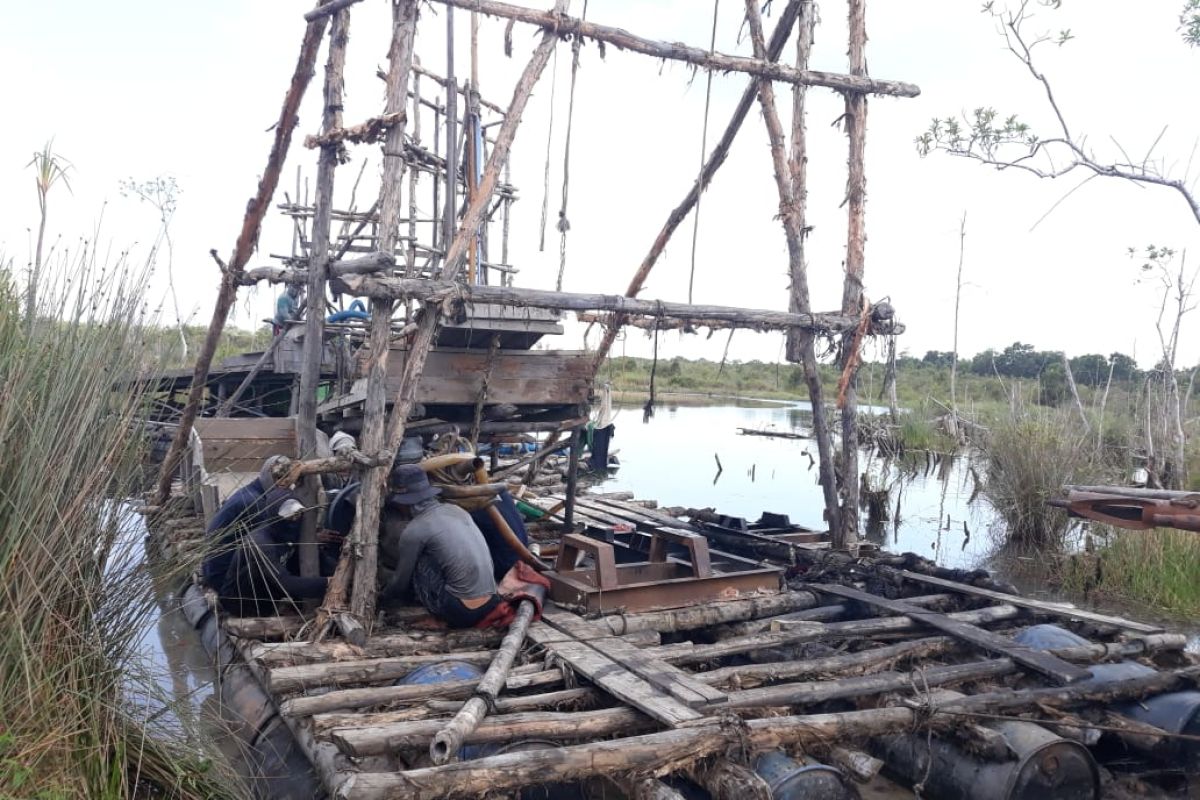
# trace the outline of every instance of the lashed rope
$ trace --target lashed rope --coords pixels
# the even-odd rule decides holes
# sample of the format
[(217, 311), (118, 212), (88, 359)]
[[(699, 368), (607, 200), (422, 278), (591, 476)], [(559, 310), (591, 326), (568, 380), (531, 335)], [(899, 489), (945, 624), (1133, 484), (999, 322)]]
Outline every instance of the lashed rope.
[[(577, 35), (572, 42), (572, 61), (568, 108), (568, 114), (564, 152), (562, 198), (557, 226), (560, 233), (560, 261), (556, 284), (556, 290), (561, 292), (566, 264), (566, 251), (567, 233), (570, 227), (566, 214), (568, 204), (571, 140), (573, 125), (573, 111), (579, 59), (583, 38)], [(586, 20), (588, 2), (585, 0), (581, 20)]]
[[(707, 141), (712, 81), (712, 71), (708, 70), (701, 146), (700, 153), (700, 165), (697, 177), (697, 184), (700, 189), (697, 195), (696, 205), (693, 217), (693, 230), (691, 246), (691, 259), (689, 276), (688, 299), (689, 304), (693, 302), (693, 292), (700, 213), (704, 187), (703, 182), (703, 173), (706, 160), (707, 148)], [(710, 57), (715, 51), (715, 41), (720, 0), (714, 0), (713, 21), (710, 42)]]

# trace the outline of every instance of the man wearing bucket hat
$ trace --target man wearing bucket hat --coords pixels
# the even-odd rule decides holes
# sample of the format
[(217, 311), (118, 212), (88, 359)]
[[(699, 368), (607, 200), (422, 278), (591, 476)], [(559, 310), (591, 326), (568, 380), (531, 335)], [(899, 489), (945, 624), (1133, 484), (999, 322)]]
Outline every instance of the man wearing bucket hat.
[(277, 482), (287, 474), (293, 462), (285, 455), (271, 455), (264, 461), (257, 478), (231, 494), (212, 517), (206, 528), (206, 535), (212, 542), (201, 568), (202, 578), (210, 586), (218, 590), (234, 557), (235, 548), (242, 537), (275, 517), (284, 501), (294, 497), (289, 487), (277, 486)]
[(439, 489), (431, 486), (424, 470), (417, 464), (398, 464), (389, 477), (391, 492), (387, 499), (388, 509), (409, 509), (412, 519), (406, 522), (394, 513), (385, 516), (385, 537), (395, 542), (397, 568), (381, 593), (384, 602), (412, 596), (435, 616), (454, 628), (470, 628), (488, 616), (502, 600), (497, 594), (492, 559), (485, 538), (467, 512), (457, 506), (438, 502)]
[(299, 520), (305, 508), (293, 495), (281, 501), (275, 516), (243, 538), (234, 552), (232, 561), (219, 588), (219, 597), (223, 609), (236, 616), (276, 614), (281, 608), (298, 601), (324, 597), (328, 579), (323, 577), (304, 577), (293, 574), (290, 567), (300, 534)]

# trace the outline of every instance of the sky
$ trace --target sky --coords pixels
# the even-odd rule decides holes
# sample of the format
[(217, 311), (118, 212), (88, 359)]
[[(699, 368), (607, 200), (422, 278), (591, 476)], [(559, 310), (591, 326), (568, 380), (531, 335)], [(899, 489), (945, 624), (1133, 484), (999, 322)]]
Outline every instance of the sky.
[[(952, 347), (961, 217), (967, 215), (958, 347), (967, 354), (1020, 341), (1073, 354), (1122, 351), (1149, 365), (1158, 358), (1158, 287), (1144, 278), (1127, 248), (1166, 245), (1200, 260), (1200, 224), (1172, 190), (1101, 178), (1071, 193), (1083, 176), (1047, 181), (937, 153), (921, 159), (912, 141), (932, 120), (990, 105), (1048, 131), (1053, 120), (1040, 87), (1004, 47), (992, 21), (973, 0), (875, 1), (867, 7), (869, 74), (916, 83), (922, 94), (914, 99), (872, 98), (868, 117), (866, 295), (891, 301), (907, 328), (898, 347), (915, 355)], [(182, 190), (171, 226), (173, 282), (181, 317), (207, 325), (219, 278), (209, 249), (228, 255), (267, 154), (311, 2), (215, 0), (191, 4), (128, 0), (114, 5), (70, 0), (43, 0), (7, 8), (0, 43), (7, 122), (0, 131), (0, 255), (24, 271), (39, 217), (29, 157), (47, 141), (71, 164), (71, 187), (52, 190), (47, 233), (59, 254), (94, 238), (102, 250), (144, 262), (159, 225), (154, 209), (122, 194), (120, 181), (172, 177)], [(588, 44), (582, 49), (572, 121), (565, 290), (620, 293), (699, 170), (707, 77), (689, 67)], [(1200, 65), (1200, 51), (1186, 48), (1176, 31), (1180, 1), (1148, 0), (1135, 6), (1114, 0), (1065, 0), (1060, 11), (1038, 10), (1029, 30), (1072, 30), (1072, 41), (1036, 51), (1068, 121), (1103, 161), (1152, 153), (1170, 175), (1193, 182), (1200, 172), (1189, 160), (1200, 134), (1200, 113), (1183, 88)], [(695, 263), (695, 302), (773, 309), (787, 308), (787, 258), (764, 124), (757, 104), (701, 204)], [(516, 284), (552, 289), (560, 262), (554, 221), (561, 198), (571, 47), (562, 43), (525, 112), (511, 156), (512, 181), (520, 190), (513, 211), (510, 263), (520, 269)], [(815, 87), (809, 92), (809, 272), (814, 311), (840, 307), (846, 232), (846, 138), (836, 124), (844, 109), (840, 95)], [(586, 17), (652, 38), (706, 46), (712, 33), (712, 0), (590, 0)], [(345, 121), (358, 122), (382, 110), (382, 84), (373, 74), (386, 60), (390, 15), (387, 0), (365, 0), (351, 11)], [(483, 96), (504, 105), (541, 33), (525, 25), (515, 28), (512, 58), (503, 55), (504, 23), (485, 19), (480, 28), (480, 83)], [(691, 262), (692, 217), (682, 224), (641, 294), (647, 299), (686, 300)], [(847, 71), (845, 3), (824, 0), (812, 68)], [(319, 124), (320, 67), (306, 99), (279, 193), (294, 192), (296, 166), (315, 177), (316, 152), (298, 146)], [(424, 66), (441, 73), (446, 61), (445, 8), (436, 3), (423, 5), (416, 50)], [(708, 146), (718, 138), (747, 83), (747, 76), (716, 74), (712, 78)], [(358, 198), (375, 195), (379, 148), (357, 147), (337, 175), (336, 197), (344, 207), (364, 158), (368, 160)], [(661, 335), (659, 356), (721, 358), (727, 335)], [(739, 36), (743, 4), (719, 0), (716, 49), (748, 56), (751, 42)], [(728, 346), (731, 360), (781, 359), (782, 335), (738, 332)], [(231, 324), (252, 328), (271, 312), (275, 289), (264, 285), (241, 293)], [(288, 221), (270, 214), (253, 267), (292, 246)], [(174, 321), (165, 257), (160, 256), (145, 292)], [(1179, 362), (1200, 361), (1200, 311), (1186, 320)], [(548, 149), (551, 227), (544, 252), (537, 245)], [(468, 61), (468, 14), (455, 14), (459, 75)], [(652, 343), (632, 330), (613, 352), (646, 356)], [(572, 327), (554, 346), (580, 346), (582, 328)], [(788, 127), (789, 87), (779, 84), (780, 110)]]

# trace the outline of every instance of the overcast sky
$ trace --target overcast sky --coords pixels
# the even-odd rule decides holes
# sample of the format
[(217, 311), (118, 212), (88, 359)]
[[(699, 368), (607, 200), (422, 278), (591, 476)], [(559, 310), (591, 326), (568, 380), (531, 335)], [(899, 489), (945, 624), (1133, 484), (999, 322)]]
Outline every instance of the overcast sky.
[[(1048, 131), (1050, 113), (1038, 86), (1006, 50), (991, 21), (972, 0), (874, 1), (868, 8), (870, 74), (919, 84), (920, 98), (871, 100), (869, 117), (866, 291), (870, 299), (890, 297), (908, 328), (900, 347), (916, 355), (951, 346), (959, 218), (968, 212), (960, 345), (965, 354), (1019, 340), (1074, 354), (1122, 350), (1147, 363), (1157, 356), (1155, 289), (1142, 283), (1126, 248), (1154, 243), (1200, 254), (1198, 225), (1177, 193), (1118, 181), (1093, 180), (1033, 227), (1080, 178), (1046, 181), (937, 154), (921, 159), (912, 142), (931, 120), (991, 104)], [(311, 2), (222, 0), (186, 4), (139, 0), (108, 4), (70, 0), (43, 0), (7, 7), (0, 45), (7, 113), (0, 134), (0, 249), (21, 268), (28, 262), (38, 209), (28, 157), (48, 139), (72, 164), (71, 189), (52, 192), (48, 235), (62, 250), (89, 236), (102, 215), (101, 243), (142, 260), (157, 228), (153, 209), (121, 196), (118, 180), (173, 176), (183, 190), (173, 225), (175, 282), (185, 316), (206, 324), (219, 277), (207, 250), (228, 254), (261, 170)], [(670, 211), (696, 178), (704, 113), (705, 77), (682, 65), (588, 45), (582, 51), (572, 136), (566, 290), (622, 292)], [(1071, 29), (1075, 38), (1064, 47), (1038, 51), (1066, 117), (1104, 159), (1120, 157), (1116, 142), (1138, 160), (1164, 131), (1155, 153), (1174, 177), (1183, 177), (1200, 131), (1200, 114), (1187, 91), (1200, 59), (1177, 35), (1178, 0), (1067, 0), (1061, 12), (1042, 11), (1030, 28)], [(787, 306), (786, 257), (764, 125), (756, 106), (702, 204), (695, 301), (775, 309)], [(815, 88), (810, 93), (809, 261), (814, 310), (835, 310), (840, 304), (846, 221), (843, 207), (847, 142), (834, 124), (844, 108), (838, 94)], [(521, 192), (514, 209), (511, 256), (520, 284), (551, 289), (558, 267), (558, 238), (551, 233), (544, 253), (537, 246), (553, 74), (548, 70), (532, 98), (512, 153), (513, 180)], [(590, 0), (587, 17), (655, 38), (708, 45), (713, 7), (711, 0)], [(345, 119), (352, 123), (379, 112), (383, 95), (374, 68), (385, 63), (389, 26), (388, 2), (367, 0), (352, 10)], [(503, 23), (485, 19), (481, 31), (482, 94), (505, 105), (539, 33), (518, 25), (511, 60), (502, 53)], [(691, 244), (690, 217), (676, 235), (641, 296), (686, 300)], [(560, 193), (571, 48), (562, 44), (556, 62), (550, 188), (552, 220)], [(812, 67), (846, 71), (844, 2), (825, 0)], [(306, 103), (280, 192), (293, 186), (298, 162), (313, 176), (316, 155), (296, 145), (319, 124), (320, 69)], [(424, 6), (417, 41), (422, 64), (440, 72), (445, 64), (445, 9)], [(748, 80), (742, 75), (716, 75), (713, 80), (709, 145), (719, 136)], [(661, 355), (720, 358), (725, 339), (668, 335), (659, 342)], [(730, 358), (775, 360), (782, 354), (779, 334), (738, 333)], [(751, 43), (738, 40), (742, 3), (721, 2), (716, 49), (748, 55)], [(248, 328), (270, 312), (273, 288), (244, 291), (232, 323)], [(378, 172), (378, 148), (358, 148), (338, 175), (338, 197), (344, 201), (364, 157), (369, 177)], [(290, 247), (290, 227), (272, 213), (253, 266)], [(1185, 330), (1182, 361), (1200, 360), (1199, 316)], [(459, 70), (467, 63), (466, 13), (458, 13)], [(163, 299), (168, 281), (161, 266), (147, 288), (150, 297)], [(631, 332), (625, 352), (647, 354), (645, 338)], [(779, 85), (786, 126), (788, 88)]]

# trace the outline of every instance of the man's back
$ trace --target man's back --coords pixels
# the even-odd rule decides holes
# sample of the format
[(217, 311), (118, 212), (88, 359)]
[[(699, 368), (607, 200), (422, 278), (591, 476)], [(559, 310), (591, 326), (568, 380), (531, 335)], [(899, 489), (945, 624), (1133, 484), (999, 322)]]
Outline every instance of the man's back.
[(485, 539), (467, 512), (452, 504), (439, 503), (420, 513), (408, 523), (398, 539), (397, 592), (407, 592), (417, 558), (431, 558), (442, 570), (448, 591), (457, 598), (474, 598), (493, 594), (496, 588), (491, 557)]

